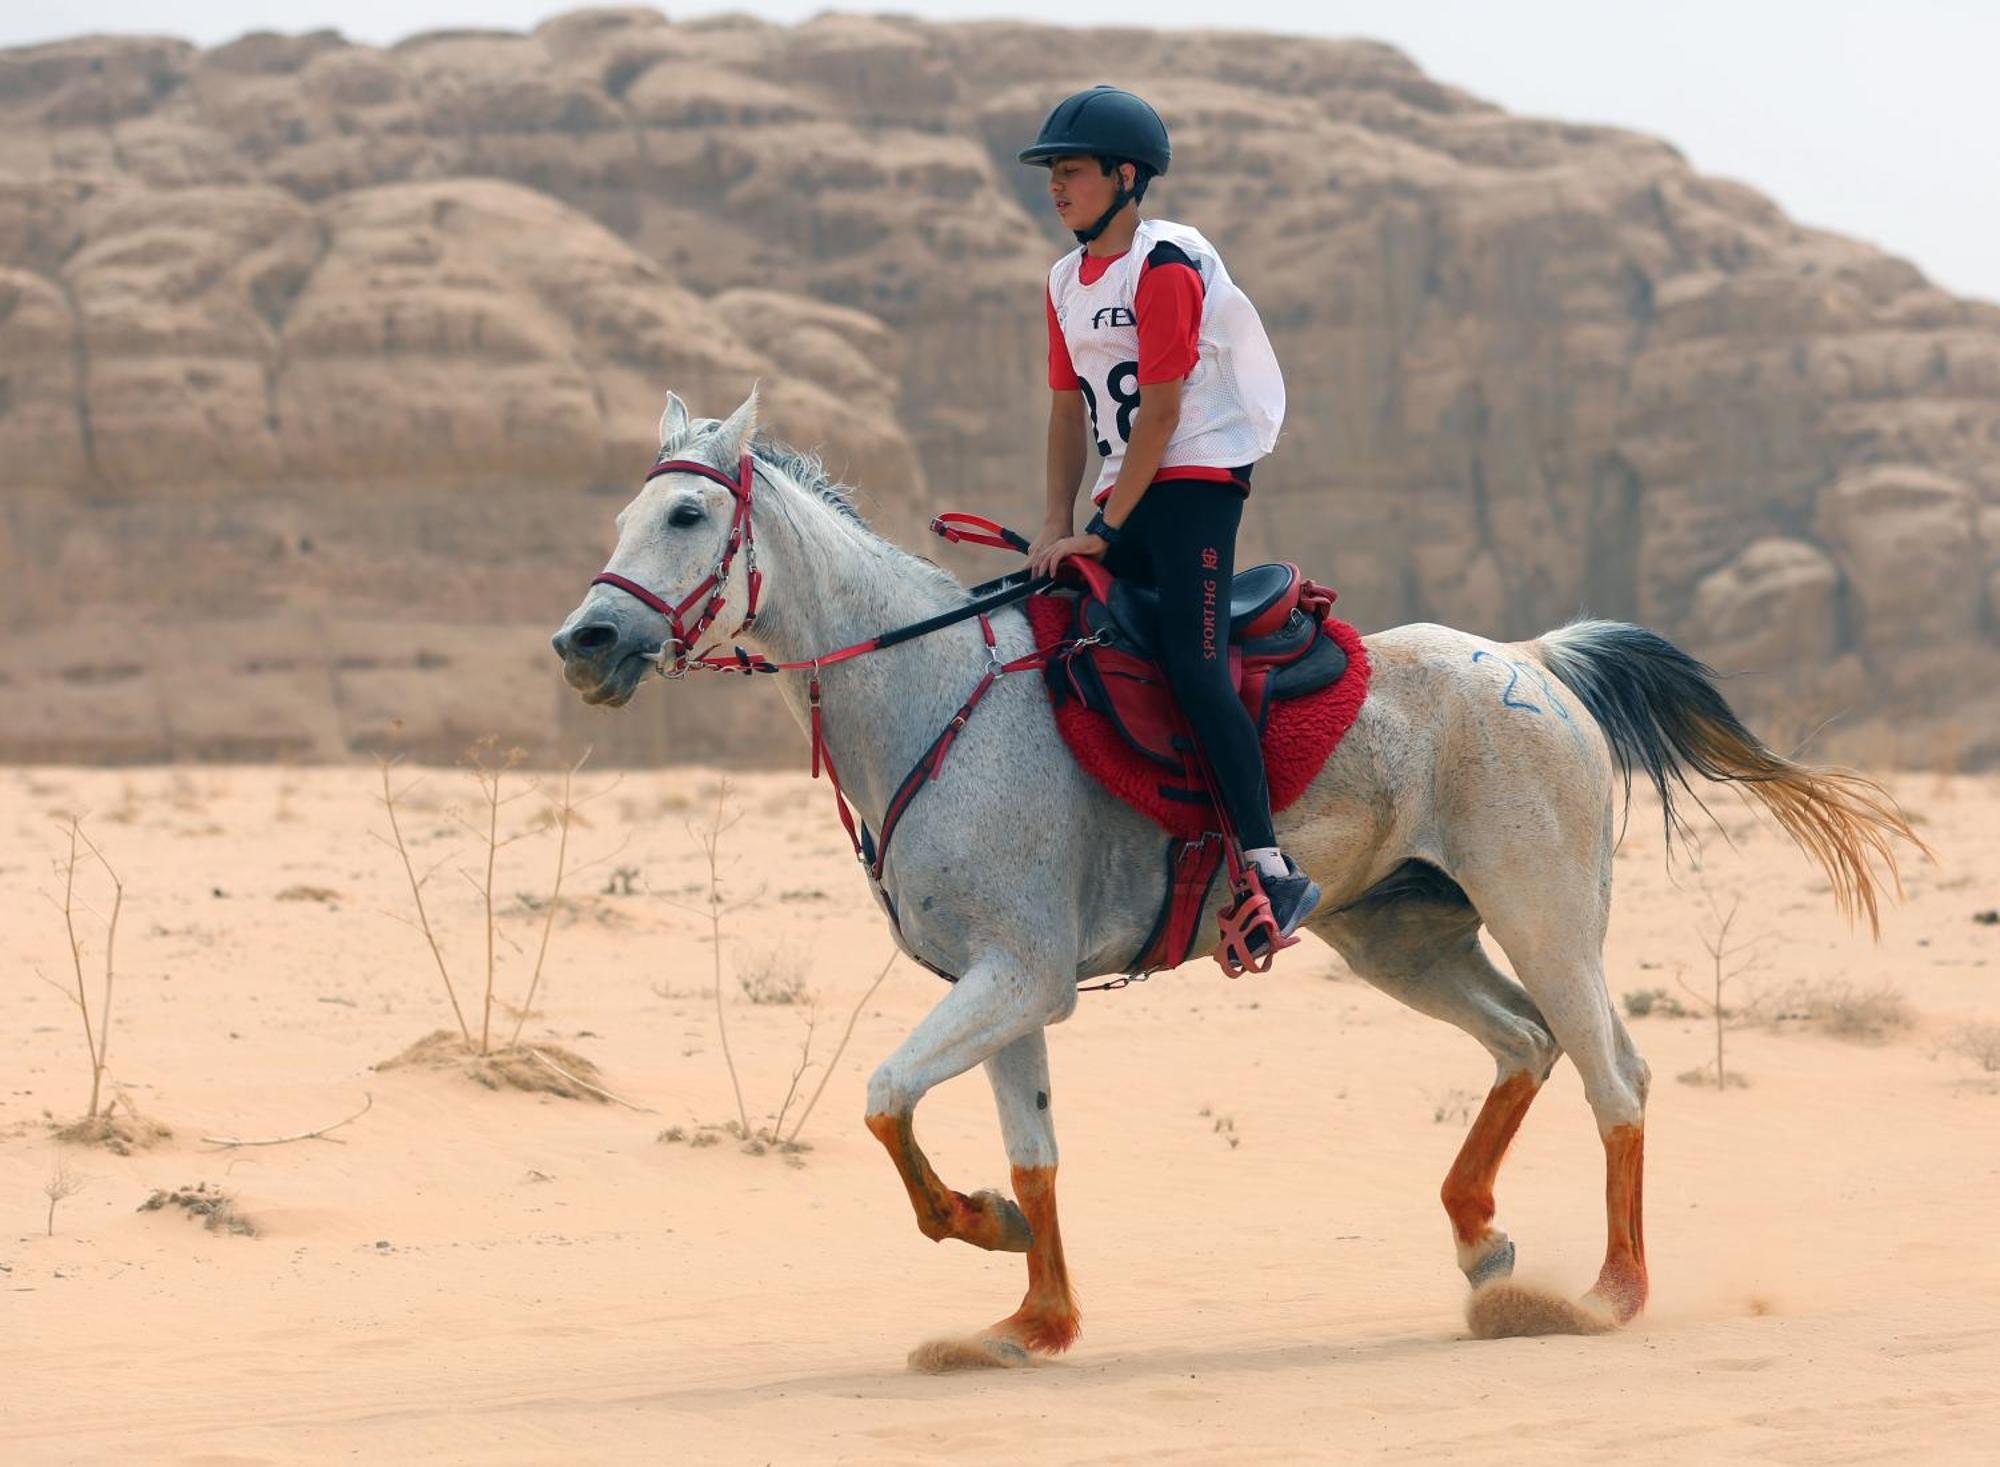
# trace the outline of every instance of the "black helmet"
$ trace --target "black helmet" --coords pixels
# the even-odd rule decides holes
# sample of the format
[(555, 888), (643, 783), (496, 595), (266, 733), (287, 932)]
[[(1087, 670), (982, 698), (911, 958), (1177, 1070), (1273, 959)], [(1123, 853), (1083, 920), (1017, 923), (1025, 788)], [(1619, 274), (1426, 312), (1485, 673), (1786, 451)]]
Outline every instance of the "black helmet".
[(1019, 162), (1044, 164), (1065, 155), (1091, 155), (1111, 160), (1135, 162), (1155, 176), (1167, 172), (1172, 152), (1167, 129), (1155, 110), (1139, 96), (1117, 87), (1101, 85), (1072, 95), (1059, 103), (1049, 115), (1033, 145), (1019, 152)]

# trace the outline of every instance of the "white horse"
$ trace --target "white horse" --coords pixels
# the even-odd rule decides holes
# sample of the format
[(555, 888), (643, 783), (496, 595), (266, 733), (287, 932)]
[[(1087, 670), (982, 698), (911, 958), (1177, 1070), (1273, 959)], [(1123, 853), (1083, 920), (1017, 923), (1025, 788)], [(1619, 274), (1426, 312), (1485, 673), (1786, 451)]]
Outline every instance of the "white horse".
[[(1773, 753), (1741, 725), (1699, 663), (1639, 626), (1587, 620), (1511, 645), (1434, 625), (1406, 625), (1368, 638), (1374, 682), (1356, 723), (1303, 796), (1278, 818), (1279, 837), (1326, 893), (1311, 927), (1361, 976), (1413, 1008), (1464, 1029), (1494, 1057), (1497, 1079), (1442, 1186), (1459, 1265), (1475, 1289), (1511, 1273), (1515, 1248), (1495, 1223), (1494, 1180), (1505, 1149), (1560, 1055), (1576, 1064), (1606, 1152), (1607, 1248), (1598, 1279), (1566, 1328), (1631, 1321), (1648, 1295), (1640, 1200), (1648, 1074), (1609, 998), (1602, 964), (1621, 791), (1637, 769), (1659, 788), (1674, 833), (1673, 787), (1690, 772), (1743, 786), (1825, 869), (1841, 909), (1876, 919), (1875, 856), (1895, 875), (1893, 837), (1916, 839), (1887, 793), (1856, 774), (1803, 766)], [(1039, 676), (999, 681), (900, 821), (882, 879), (906, 951), (959, 979), (870, 1078), (865, 1122), (893, 1158), (925, 1236), (1027, 1253), (1027, 1290), (1020, 1308), (975, 1338), (997, 1361), (1065, 1350), (1080, 1330), (1055, 1210), (1057, 1151), (1044, 1030), (1074, 1012), (1080, 981), (1121, 972), (1145, 940), (1162, 898), (1162, 833), (1083, 774), (1062, 743)], [(682, 604), (718, 571), (717, 634), (775, 662), (799, 662), (966, 604), (965, 588), (938, 567), (874, 535), (815, 461), (756, 436), (756, 393), (725, 421), (697, 420), (671, 395), (660, 425), (661, 461), (692, 460), (710, 471), (658, 471), (620, 515), (608, 583), (595, 583), (553, 639), (569, 683), (591, 704), (623, 705), (647, 673), (675, 656)], [(1032, 647), (1025, 616), (1012, 609), (993, 615), (994, 652), (971, 621), (821, 670), (825, 746), (866, 826), (878, 833), (893, 792), (987, 669)], [(938, 1177), (913, 1135), (914, 1108), (933, 1086), (984, 1064), (998, 1105), (1014, 1194), (956, 1192)], [(752, 533), (764, 583), (753, 628), (725, 635), (755, 598), (740, 533)], [(808, 672), (772, 677), (793, 715), (808, 721)], [(1519, 978), (1497, 969), (1477, 936), (1485, 925)]]

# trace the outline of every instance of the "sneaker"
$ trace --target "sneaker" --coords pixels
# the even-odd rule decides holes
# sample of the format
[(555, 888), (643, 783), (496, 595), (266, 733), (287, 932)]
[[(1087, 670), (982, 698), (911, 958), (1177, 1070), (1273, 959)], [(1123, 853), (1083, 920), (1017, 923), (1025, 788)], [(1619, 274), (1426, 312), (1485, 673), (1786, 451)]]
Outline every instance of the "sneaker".
[[(1287, 875), (1280, 877), (1262, 877), (1261, 884), (1282, 937), (1290, 937), (1315, 909), (1321, 898), (1321, 889), (1286, 856)], [(1253, 954), (1262, 952), (1269, 944), (1264, 935), (1267, 929), (1260, 925), (1250, 936), (1248, 945)]]

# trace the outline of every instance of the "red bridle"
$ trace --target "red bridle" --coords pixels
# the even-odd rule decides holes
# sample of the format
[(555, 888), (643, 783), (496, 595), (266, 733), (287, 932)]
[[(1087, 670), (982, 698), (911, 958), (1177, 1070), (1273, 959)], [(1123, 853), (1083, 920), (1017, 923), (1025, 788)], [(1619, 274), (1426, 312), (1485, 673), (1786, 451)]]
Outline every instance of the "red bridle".
[[(682, 676), (688, 669), (690, 655), (720, 614), (724, 606), (727, 578), (739, 548), (746, 556), (748, 607), (732, 636), (740, 635), (754, 628), (762, 579), (756, 560), (751, 509), (755, 478), (753, 458), (745, 451), (734, 479), (709, 465), (691, 460), (667, 460), (656, 464), (646, 476), (646, 482), (672, 472), (694, 473), (722, 485), (732, 496), (735, 506), (727, 536), (712, 572), (678, 604), (670, 603), (638, 583), (610, 571), (601, 572), (591, 583), (609, 585), (623, 591), (666, 618), (672, 630), (667, 644), (661, 648), (659, 663), (663, 676)], [(699, 603), (702, 610), (690, 626), (683, 618)], [(666, 654), (670, 646), (674, 652), (670, 671)]]

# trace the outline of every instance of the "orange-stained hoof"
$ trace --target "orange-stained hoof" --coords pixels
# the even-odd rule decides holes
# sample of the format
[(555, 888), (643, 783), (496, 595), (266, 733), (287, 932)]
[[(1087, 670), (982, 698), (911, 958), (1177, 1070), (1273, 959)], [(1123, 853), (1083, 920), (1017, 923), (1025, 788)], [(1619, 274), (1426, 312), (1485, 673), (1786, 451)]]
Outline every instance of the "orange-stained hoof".
[(1628, 1324), (1642, 1312), (1650, 1290), (1644, 1264), (1630, 1258), (1619, 1258), (1606, 1261), (1595, 1284), (1585, 1297), (1586, 1301), (1600, 1307), (1618, 1326)]
[(950, 1214), (921, 1229), (934, 1241), (954, 1238), (988, 1251), (1028, 1252), (1033, 1242), (1033, 1232), (1024, 1214), (1012, 1200), (989, 1188), (970, 1196), (952, 1192)]
[(1060, 1354), (1073, 1345), (1081, 1330), (1080, 1314), (1073, 1304), (1057, 1301), (1045, 1305), (1025, 1302), (1014, 1314), (990, 1327), (985, 1333), (986, 1337), (1009, 1341), (1032, 1353), (1049, 1355)]

